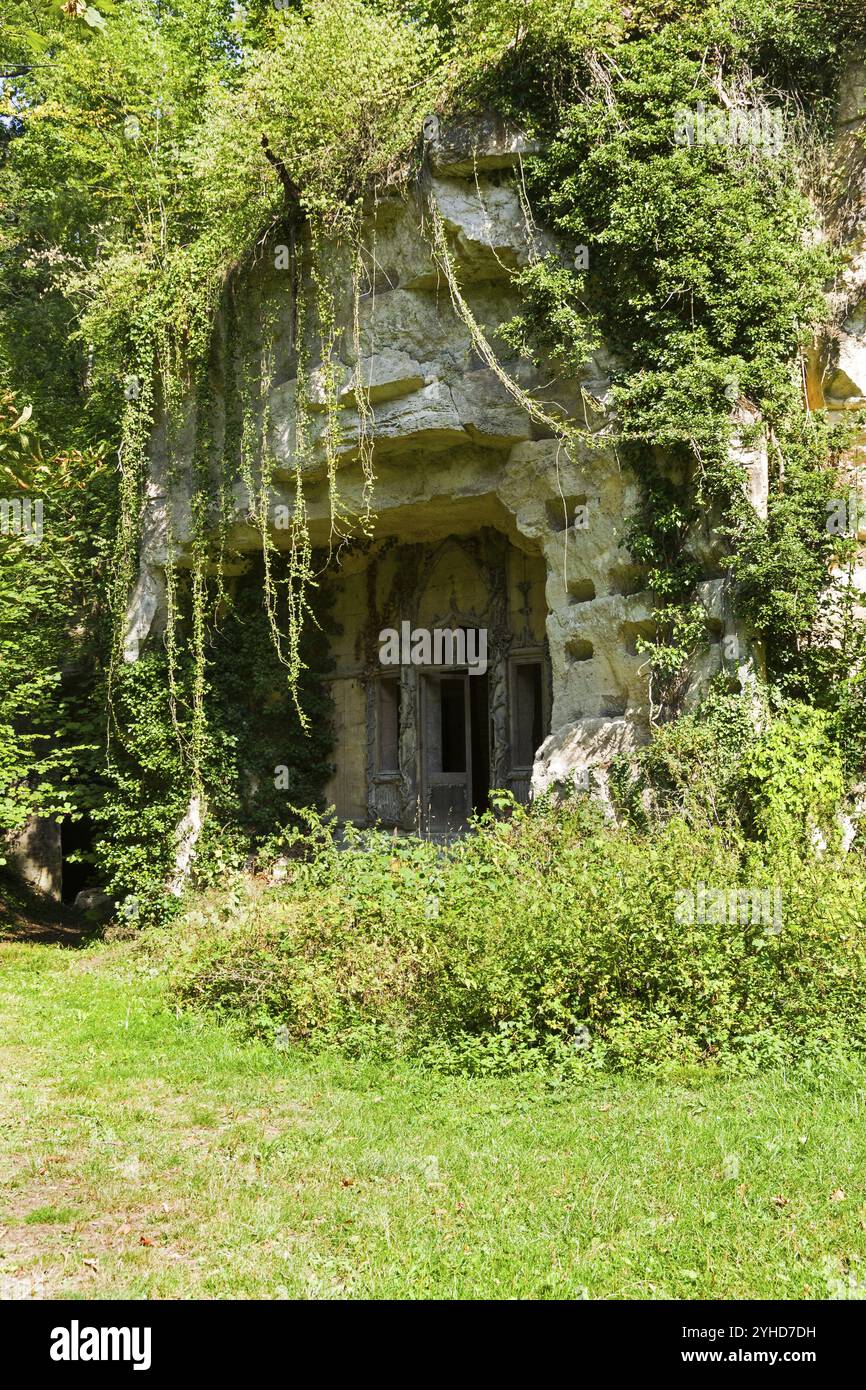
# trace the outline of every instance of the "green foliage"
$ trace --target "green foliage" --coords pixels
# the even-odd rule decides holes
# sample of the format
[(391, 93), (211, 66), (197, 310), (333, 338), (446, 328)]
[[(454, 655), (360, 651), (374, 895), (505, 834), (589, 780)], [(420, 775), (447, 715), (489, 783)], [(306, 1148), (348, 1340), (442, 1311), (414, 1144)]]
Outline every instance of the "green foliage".
[(720, 678), (696, 710), (658, 728), (650, 744), (631, 757), (621, 757), (612, 770), (611, 784), (618, 809), (631, 824), (647, 834), (655, 823), (677, 818), (699, 830), (717, 829), (731, 845), (744, 852), (755, 842), (764, 848), (760, 852), (782, 857), (789, 852), (807, 854), (814, 841), (836, 843), (846, 782), (843, 752), (832, 715), (797, 701), (782, 701), (775, 689), (732, 693)]
[(654, 822), (677, 818), (703, 832), (710, 828), (722, 832), (734, 845), (744, 842), (743, 823), (747, 805), (742, 763), (770, 720), (766, 699), (756, 691), (748, 696), (729, 692), (724, 681), (715, 682), (697, 709), (657, 728), (650, 743), (632, 757), (622, 756), (611, 768), (611, 788), (619, 812), (641, 831), (649, 832)]
[[(823, 7), (823, 29), (797, 3), (772, 8), (753, 0), (717, 0), (714, 4), (632, 7), (629, 28), (611, 54), (583, 53), (577, 59), (577, 91), (559, 104), (557, 126), (543, 156), (527, 162), (527, 183), (536, 211), (570, 248), (587, 248), (590, 269), (572, 269), (566, 256), (535, 263), (517, 275), (525, 307), (503, 330), (514, 348), (574, 371), (603, 343), (613, 354), (617, 440), (643, 485), (643, 507), (628, 539), (656, 597), (656, 637), (644, 642), (661, 704), (676, 707), (684, 673), (705, 635), (693, 589), (699, 573), (692, 544), (702, 512), (729, 543), (736, 603), (766, 647), (772, 678), (788, 674), (802, 693), (814, 663), (809, 638), (819, 620), (828, 627), (827, 572), (841, 547), (826, 528), (826, 502), (840, 486), (835, 468), (848, 436), (810, 415), (801, 393), (799, 355), (810, 326), (824, 317), (823, 289), (834, 268), (831, 255), (815, 236), (808, 182), (845, 52), (856, 42), (849, 14)], [(783, 122), (784, 140), (778, 148), (683, 142), (684, 114), (717, 110), (723, 97)], [(772, 484), (769, 517), (762, 522), (744, 500), (744, 473), (730, 455), (736, 432), (753, 448), (769, 435)], [(812, 679), (811, 699), (832, 699), (837, 683)], [(745, 430), (734, 414), (762, 425)], [(781, 93), (767, 74), (785, 77)]]
[(747, 812), (754, 834), (769, 845), (779, 847), (814, 832), (832, 835), (833, 821), (842, 800), (844, 782), (841, 755), (831, 738), (831, 719), (826, 713), (801, 704), (790, 704), (751, 747), (743, 758), (742, 771), (749, 803)]
[[(204, 701), (207, 717), (201, 733), (201, 795), (207, 811), (205, 831), (197, 843), (191, 867), (192, 885), (207, 885), (242, 865), (262, 842), (284, 833), (297, 823), (297, 807), (320, 805), (331, 766), (331, 700), (322, 680), (329, 666), (325, 633), (328, 617), (327, 594), (321, 597), (303, 637), (304, 672), (300, 694), (313, 726), (309, 735), (303, 731), (272, 646), (260, 575), (254, 570), (240, 582), (233, 599), (225, 595), (223, 615), (207, 649)], [(98, 834), (94, 856), (103, 881), (118, 898), (134, 897), (139, 922), (157, 921), (175, 914), (178, 900), (166, 889), (176, 875), (177, 829), (189, 805), (188, 750), (194, 732), (196, 664), (189, 623), (179, 627), (173, 682), (169, 680), (167, 652), (154, 647), (115, 674), (112, 693), (112, 727), (108, 761), (93, 765), (89, 809)]]
[[(195, 911), (177, 940), (175, 979), (179, 1000), (238, 1020), (255, 1034), (373, 1053), (414, 1055), (442, 1068), (499, 1071), (552, 1064), (572, 1074), (596, 1068), (660, 1070), (706, 1060), (747, 1068), (837, 1043), (863, 1047), (866, 877), (863, 861), (792, 853), (779, 859), (739, 855), (720, 832), (675, 818), (645, 834), (607, 829), (599, 813), (583, 799), (556, 810), (540, 806), (501, 822), (486, 817), (475, 835), (444, 853), (429, 844), (368, 832), (337, 852), (324, 826), (295, 844), (287, 886), (238, 888)], [(766, 895), (761, 911), (726, 906), (724, 918), (700, 911), (701, 891)]]
[(100, 450), (45, 453), (28, 409), (20, 409), (10, 393), (0, 392), (0, 504), (3, 508), (3, 530), (0, 534), (0, 838), (20, 827), (31, 815), (60, 816), (79, 809), (74, 785), (94, 741), (102, 735), (99, 718), (83, 716), (78, 696), (81, 680), (99, 646), (99, 624), (91, 603), (108, 563), (114, 483)]
[(736, 583), (740, 610), (748, 623), (767, 645), (769, 677), (794, 693), (821, 703), (832, 703), (863, 650), (863, 628), (854, 620), (849, 599), (827, 590), (829, 570), (837, 563), (844, 571), (856, 552), (856, 542), (832, 533), (827, 526), (831, 503), (842, 492), (841, 463), (857, 427), (832, 425), (814, 414), (794, 422), (787, 436), (783, 475), (774, 473), (765, 520), (749, 508), (740, 508), (730, 531), (732, 549), (730, 572)]
[[(322, 589), (314, 597), (311, 620), (303, 629), (299, 701), (310, 723), (304, 731), (273, 651), (267, 615), (263, 606), (260, 574), (254, 569), (240, 585), (230, 609), (216, 631), (209, 656), (210, 722), (230, 746), (213, 768), (212, 802), (220, 822), (233, 820), (247, 829), (250, 849), (297, 822), (297, 807), (321, 806), (324, 786), (332, 770), (332, 699), (324, 678), (334, 665), (328, 649), (330, 594)], [(281, 583), (287, 566), (277, 560), (275, 581)], [(284, 604), (278, 606), (278, 622), (284, 627)], [(276, 777), (278, 767), (286, 770)]]
[(171, 913), (172, 902), (166, 889), (174, 868), (175, 830), (187, 809), (188, 791), (179, 741), (189, 736), (189, 662), (183, 668), (173, 711), (170, 705), (165, 654), (154, 650), (121, 671), (112, 691), (113, 725), (108, 760), (98, 768), (90, 815), (96, 828), (95, 859), (107, 891), (119, 899), (135, 897), (143, 923)]
[(568, 372), (579, 372), (590, 356), (603, 342), (597, 314), (588, 310), (583, 300), (586, 276), (574, 274), (554, 257), (550, 256), (532, 263), (513, 277), (526, 299), (526, 310), (501, 327), (501, 337), (516, 351), (536, 362), (544, 355)]
[(861, 661), (857, 668), (847, 673), (841, 683), (834, 712), (835, 716), (838, 743), (841, 751), (847, 782), (852, 783), (866, 771), (866, 665)]

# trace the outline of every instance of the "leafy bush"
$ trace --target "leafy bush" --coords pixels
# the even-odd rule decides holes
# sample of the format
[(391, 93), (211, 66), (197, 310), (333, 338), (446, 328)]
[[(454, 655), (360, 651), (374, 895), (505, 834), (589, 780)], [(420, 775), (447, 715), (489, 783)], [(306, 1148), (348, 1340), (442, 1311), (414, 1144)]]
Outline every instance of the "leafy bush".
[[(818, 325), (826, 315), (824, 288), (835, 272), (827, 241), (809, 233), (816, 220), (810, 184), (828, 166), (833, 97), (850, 46), (862, 41), (863, 20), (828, 4), (724, 0), (717, 3), (623, 6), (624, 29), (617, 43), (594, 45), (574, 58), (572, 86), (546, 102), (547, 136), (542, 154), (526, 161), (526, 187), (537, 218), (558, 235), (558, 250), (516, 274), (522, 306), (501, 332), (515, 350), (568, 372), (580, 371), (602, 343), (609, 352), (619, 454), (641, 483), (641, 505), (626, 540), (654, 595), (654, 640), (643, 640), (655, 703), (679, 711), (688, 661), (707, 640), (695, 538), (703, 519), (727, 542), (732, 602), (747, 628), (763, 643), (770, 677), (788, 682), (789, 693), (836, 710), (859, 641), (834, 610), (839, 596), (827, 586), (827, 570), (844, 559), (845, 543), (827, 531), (827, 504), (840, 490), (837, 468), (851, 437), (803, 399), (800, 365), (805, 325)], [(723, 101), (784, 122), (784, 139), (772, 154), (708, 142), (682, 143), (674, 136), (677, 120), (701, 103), (715, 108)], [(743, 496), (742, 469), (730, 447), (739, 432), (741, 445), (771, 437), (767, 515), (760, 518)], [(759, 429), (741, 427), (746, 418), (760, 420)]]
[(732, 694), (721, 680), (712, 687), (698, 709), (658, 729), (651, 743), (635, 756), (619, 760), (612, 770), (611, 786), (619, 810), (635, 827), (648, 829), (654, 820), (678, 816), (690, 825), (718, 827), (734, 845), (758, 841), (778, 853), (833, 838), (838, 833), (838, 813), (845, 793), (844, 748), (836, 721), (828, 713), (797, 701), (784, 701), (775, 689)]
[(647, 830), (653, 818), (668, 818), (675, 815), (696, 826), (710, 825), (732, 832), (738, 839), (747, 802), (742, 767), (745, 753), (759, 737), (761, 728), (769, 719), (764, 695), (731, 693), (724, 683), (715, 683), (695, 711), (659, 727), (652, 741), (635, 756), (618, 760), (611, 771), (611, 787), (619, 811), (636, 826)]
[(783, 845), (796, 835), (831, 832), (844, 787), (841, 755), (830, 739), (831, 718), (825, 713), (802, 704), (791, 704), (748, 751), (743, 761), (743, 774), (749, 799), (749, 815), (753, 829), (759, 837), (774, 845)]
[[(649, 833), (612, 829), (586, 797), (559, 806), (513, 807), (510, 819), (483, 818), (475, 834), (446, 851), (415, 840), (396, 841), (379, 832), (351, 834), (349, 847), (338, 852), (321, 822), (295, 842), (285, 885), (242, 885), (191, 914), (174, 944), (173, 978), (178, 1000), (240, 1021), (245, 1029), (285, 1045), (296, 1041), (375, 1053), (403, 1053), (449, 1069), (498, 1070), (553, 1064), (568, 1069), (649, 1067), (660, 1071), (692, 1061), (751, 1067), (836, 1043), (860, 1048), (866, 1041), (866, 865), (792, 849), (774, 862), (753, 848), (741, 856), (716, 828), (698, 831), (677, 816)], [(746, 891), (743, 899), (713, 899), (708, 890)]]

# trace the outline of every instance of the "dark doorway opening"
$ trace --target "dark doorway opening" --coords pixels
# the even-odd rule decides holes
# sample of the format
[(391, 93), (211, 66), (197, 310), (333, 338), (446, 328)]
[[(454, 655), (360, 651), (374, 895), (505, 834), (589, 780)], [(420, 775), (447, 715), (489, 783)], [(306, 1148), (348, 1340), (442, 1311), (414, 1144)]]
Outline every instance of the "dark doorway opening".
[(466, 703), (467, 683), (465, 676), (450, 678), (442, 678), (439, 684), (440, 699), (441, 749), (441, 772), (446, 773), (467, 773), (470, 751), (467, 747)]
[(73, 903), (78, 893), (84, 889), (95, 886), (95, 873), (92, 862), (92, 853), (94, 830), (90, 817), (86, 815), (77, 820), (65, 819), (61, 826), (61, 844), (62, 864), (61, 895), (63, 903)]

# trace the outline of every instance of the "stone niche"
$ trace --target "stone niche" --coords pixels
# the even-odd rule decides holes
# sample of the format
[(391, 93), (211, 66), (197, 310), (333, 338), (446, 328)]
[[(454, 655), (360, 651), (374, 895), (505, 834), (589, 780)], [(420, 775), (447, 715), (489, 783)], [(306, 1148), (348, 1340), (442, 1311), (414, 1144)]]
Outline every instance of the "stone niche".
[[(625, 542), (639, 490), (613, 448), (609, 404), (611, 361), (601, 351), (571, 378), (510, 358), (496, 329), (520, 310), (510, 272), (556, 246), (525, 219), (514, 177), (527, 140), (492, 117), (446, 129), (435, 118), (425, 124), (426, 171), (415, 193), (369, 208), (363, 234), (367, 277), (356, 307), (345, 251), (329, 250), (331, 279), (343, 285), (333, 363), (338, 396), (337, 482), (349, 540), (331, 548), (342, 636), (335, 640), (336, 772), (328, 793), (345, 819), (439, 832), (458, 828), (494, 787), (508, 787), (521, 799), (552, 784), (577, 780), (648, 738), (651, 718), (646, 667), (638, 640), (651, 629), (651, 598)], [(238, 381), (262, 378), (263, 322), (270, 324), (272, 371), (255, 421), (273, 459), (270, 512), (274, 545), (287, 546), (296, 467), (297, 319), (292, 274), (276, 240), (231, 288), (232, 322), (225, 307), (215, 327), (208, 433), (220, 451), (228, 435)], [(166, 425), (154, 430), (140, 570), (128, 613), (127, 659), (162, 627), (169, 516), (179, 560), (190, 543), (189, 483), (199, 421), (191, 401), (172, 443), (174, 488), (169, 507)], [(487, 631), (490, 659), (484, 676), (408, 665), (386, 672), (378, 659), (377, 634), (404, 621), (420, 626)], [(445, 227), (465, 299), (511, 377), (553, 417), (573, 418), (586, 428), (585, 443), (567, 453), (552, 429), (536, 424), (477, 351), (433, 257), (423, 229), (425, 199), (435, 205)], [(711, 535), (699, 546), (715, 640), (694, 676), (695, 692), (721, 668), (744, 682), (759, 673), (760, 657), (733, 622)], [(325, 442), (329, 413), (314, 358), (308, 396), (312, 411), (303, 472), (312, 543), (327, 546), (331, 538)], [(234, 487), (229, 543), (241, 553), (261, 546), (243, 484)], [(766, 502), (766, 457), (758, 450), (741, 458), (745, 488), (757, 507)], [(374, 518), (364, 532), (350, 521), (365, 510), (361, 438), (371, 438)], [(366, 387), (370, 416), (358, 400), (359, 381)]]

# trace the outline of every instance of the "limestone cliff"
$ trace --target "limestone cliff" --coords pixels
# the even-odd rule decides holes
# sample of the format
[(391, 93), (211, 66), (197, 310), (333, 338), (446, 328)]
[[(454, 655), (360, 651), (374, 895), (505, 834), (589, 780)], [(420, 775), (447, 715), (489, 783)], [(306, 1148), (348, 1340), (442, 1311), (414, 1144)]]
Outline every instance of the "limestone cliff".
[[(424, 126), (424, 177), (413, 195), (368, 207), (364, 227), (364, 281), (355, 306), (351, 267), (339, 244), (326, 248), (331, 283), (340, 283), (333, 365), (339, 426), (335, 447), (341, 507), (347, 518), (364, 512), (364, 441), (369, 439), (375, 479), (372, 527), (332, 563), (350, 635), (338, 655), (337, 681), (347, 681), (336, 761), (347, 768), (342, 810), (357, 819), (380, 814), (370, 727), (366, 751), (353, 747), (358, 721), (376, 717), (362, 687), (370, 675), (368, 626), (381, 609), (360, 595), (383, 548), (437, 545), (494, 531), (543, 575), (542, 630), (509, 599), (503, 660), (537, 642), (544, 651), (548, 689), (545, 738), (536, 752), (532, 781), (536, 789), (567, 780), (646, 739), (653, 715), (638, 637), (651, 633), (652, 600), (624, 540), (639, 496), (636, 481), (617, 459), (610, 401), (610, 361), (599, 352), (576, 378), (541, 373), (509, 355), (496, 340), (496, 327), (519, 310), (510, 274), (533, 255), (557, 248), (532, 222), (521, 192), (521, 158), (531, 147), (524, 136), (491, 117), (446, 127), (434, 116)], [(294, 507), (299, 346), (292, 277), (296, 260), (277, 242), (232, 287), (233, 324), (225, 308), (217, 325), (208, 429), (219, 451), (230, 430), (227, 375), (262, 380), (265, 321), (270, 325), (273, 367), (256, 417), (274, 459), (269, 514), (274, 545), (287, 545), (286, 519)], [(860, 136), (866, 117), (861, 64), (844, 83), (838, 141), (839, 191), (832, 234), (854, 244), (843, 296), (834, 306), (839, 327), (812, 354), (808, 386), (813, 402), (841, 411), (866, 405), (866, 201)], [(169, 468), (166, 422), (155, 430), (140, 575), (129, 609), (127, 659), (161, 624), (169, 523), (180, 563), (190, 542), (189, 479), (199, 421), (190, 401)], [(704, 572), (701, 588), (713, 641), (691, 674), (688, 702), (722, 669), (744, 685), (760, 676), (762, 655), (733, 617), (717, 539), (709, 523), (693, 542)], [(310, 438), (303, 466), (311, 539), (327, 544), (330, 527), (326, 437), (333, 424), (319, 363), (309, 376)], [(431, 205), (442, 220), (467, 304), (501, 356), (503, 371), (540, 405), (534, 419), (482, 357), (440, 271), (423, 224)], [(496, 578), (488, 574), (475, 597), (456, 562), (441, 584), (455, 596), (430, 614), (457, 623), (486, 623), (495, 605)], [(767, 451), (734, 443), (745, 492), (759, 512), (767, 507)], [(260, 548), (247, 488), (236, 483), (228, 543), (240, 553)], [(575, 419), (586, 431), (584, 444), (568, 449), (540, 419)], [(408, 771), (391, 819), (408, 825), (418, 788)], [(503, 674), (498, 699), (507, 712), (511, 687)], [(508, 593), (514, 562), (496, 571)], [(418, 750), (404, 747), (404, 771)], [(502, 731), (493, 762), (509, 741)], [(743, 427), (752, 419), (737, 405)]]

